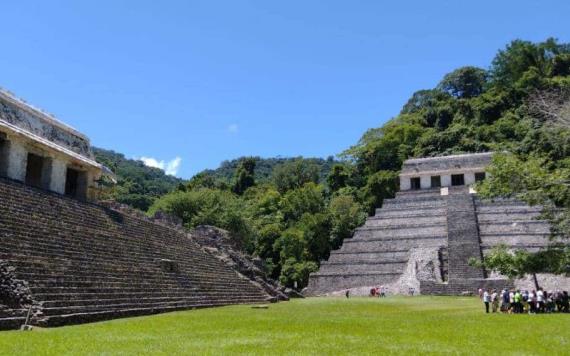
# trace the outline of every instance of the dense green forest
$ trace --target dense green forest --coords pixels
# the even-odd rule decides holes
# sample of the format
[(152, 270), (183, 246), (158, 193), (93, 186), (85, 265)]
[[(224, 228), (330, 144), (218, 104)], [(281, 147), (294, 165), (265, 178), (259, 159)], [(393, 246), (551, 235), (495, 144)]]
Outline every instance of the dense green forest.
[[(113, 171), (117, 178), (117, 183), (111, 190), (107, 192), (104, 198), (111, 199), (143, 211), (147, 211), (154, 201), (158, 198), (177, 189), (186, 183), (185, 180), (166, 174), (162, 169), (146, 166), (142, 161), (127, 158), (122, 154), (109, 150), (93, 147), (96, 160)], [(274, 168), (288, 162), (299, 161), (305, 161), (318, 168), (318, 181), (322, 182), (328, 175), (333, 165), (338, 162), (332, 156), (326, 159), (318, 158), (305, 158), (301, 157), (291, 158), (278, 157), (272, 158), (249, 157), (255, 161), (255, 167), (254, 178), (257, 183), (271, 182)], [(242, 160), (246, 159), (246, 156), (228, 161), (223, 161), (218, 168), (205, 170), (197, 174), (194, 181), (210, 181), (212, 185), (229, 187), (235, 179), (236, 170)]]
[(126, 204), (138, 209), (145, 211), (153, 204), (156, 199), (174, 190), (183, 182), (181, 179), (168, 175), (161, 169), (146, 166), (143, 162), (138, 160), (128, 159), (122, 154), (112, 151), (94, 147), (93, 149), (97, 162), (101, 163), (113, 171), (117, 177), (117, 184), (107, 193), (105, 198), (113, 199), (121, 203)]
[[(274, 168), (279, 165), (299, 159), (304, 159), (301, 157), (284, 157), (264, 158), (255, 156), (257, 157), (252, 157), (255, 161), (255, 169), (254, 176), (257, 183), (264, 183), (270, 181)], [(237, 169), (240, 163), (245, 157), (241, 157), (239, 158), (222, 162), (218, 168), (205, 170), (200, 173), (208, 175), (217, 180), (228, 182), (231, 182), (234, 178)], [(318, 158), (304, 158), (306, 160), (319, 166), (320, 168), (319, 174), (321, 180), (326, 179), (332, 167), (337, 161), (331, 156), (326, 159)]]
[[(202, 173), (153, 203), (148, 213), (162, 210), (179, 216), (188, 228), (201, 224), (215, 225), (232, 231), (250, 252), (264, 259), (270, 274), (288, 286), (305, 286), (310, 272), (317, 270), (319, 261), (327, 258), (331, 250), (339, 247), (376, 207), (380, 207), (385, 198), (392, 197), (397, 189), (397, 175), (404, 160), (413, 157), (492, 151), (499, 152), (491, 168), (494, 177), (480, 186), (483, 196), (514, 196), (535, 204), (547, 205), (556, 232), (568, 236), (568, 212), (570, 208), (570, 136), (568, 112), (570, 85), (570, 45), (549, 39), (539, 43), (515, 40), (499, 51), (487, 68), (465, 66), (448, 73), (435, 88), (416, 91), (404, 105), (400, 113), (380, 127), (369, 129), (355, 145), (339, 155), (342, 161), (333, 164), (326, 178), (322, 179), (323, 168), (315, 162), (298, 159), (277, 163), (269, 173), (265, 163), (255, 158), (245, 158), (224, 164), (222, 169), (214, 174)], [(499, 250), (494, 260), (485, 261), (490, 268), (499, 268), (516, 263), (523, 264), (513, 274), (544, 269), (569, 273), (567, 243), (554, 252), (550, 266), (539, 265), (531, 256), (522, 256), (520, 261), (507, 261)]]

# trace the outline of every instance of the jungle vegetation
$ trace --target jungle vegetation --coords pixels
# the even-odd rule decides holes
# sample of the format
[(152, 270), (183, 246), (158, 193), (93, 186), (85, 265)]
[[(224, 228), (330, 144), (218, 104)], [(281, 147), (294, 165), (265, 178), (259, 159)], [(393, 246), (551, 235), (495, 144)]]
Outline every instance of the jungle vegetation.
[[(309, 273), (317, 270), (320, 262), (328, 257), (331, 250), (339, 247), (370, 214), (397, 191), (397, 174), (406, 158), (493, 151), (498, 153), (490, 169), (493, 176), (478, 188), (484, 197), (511, 196), (548, 207), (547, 213), (558, 236), (568, 236), (570, 201), (570, 129), (569, 125), (570, 75), (570, 45), (551, 38), (538, 43), (515, 39), (496, 54), (488, 68), (469, 66), (459, 68), (445, 75), (435, 87), (416, 91), (403, 106), (399, 114), (378, 127), (369, 129), (354, 146), (339, 154), (340, 161), (326, 160), (327, 168), (321, 162), (299, 158), (277, 161), (270, 174), (265, 162), (252, 156), (223, 164), (218, 173), (204, 172), (181, 184), (172, 182), (175, 190), (156, 199), (154, 195), (148, 214), (161, 210), (179, 216), (188, 228), (203, 224), (215, 225), (231, 231), (251, 253), (263, 259), (270, 274), (287, 286), (305, 287)], [(554, 245), (545, 259), (525, 253), (515, 262), (511, 252), (499, 248), (484, 262), (487, 267), (515, 275), (546, 270), (558, 273), (569, 273), (568, 244)]]

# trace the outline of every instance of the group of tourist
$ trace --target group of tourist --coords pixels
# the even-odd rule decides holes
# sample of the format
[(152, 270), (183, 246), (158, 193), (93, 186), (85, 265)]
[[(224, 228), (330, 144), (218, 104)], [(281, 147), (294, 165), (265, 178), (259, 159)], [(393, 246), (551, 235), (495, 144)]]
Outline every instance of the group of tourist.
[(371, 288), (370, 292), (370, 296), (373, 297), (386, 297), (387, 292), (387, 288), (383, 286), (381, 286), (377, 287)]
[[(371, 288), (369, 296), (372, 297), (377, 297), (382, 298), (387, 296), (388, 288), (384, 286), (381, 286), (377, 287)], [(408, 295), (410, 296), (414, 296), (415, 292), (415, 288), (411, 287), (408, 290)]]
[(561, 312), (566, 313), (570, 312), (570, 304), (568, 291), (562, 291), (548, 292), (540, 288), (537, 290), (528, 291), (512, 290), (504, 289), (499, 292), (495, 289), (491, 290), (487, 290), (479, 289), (479, 296), (485, 307), (486, 313), (490, 312), (495, 313), (499, 311), (503, 313), (513, 313), (517, 314), (526, 313), (546, 313)]

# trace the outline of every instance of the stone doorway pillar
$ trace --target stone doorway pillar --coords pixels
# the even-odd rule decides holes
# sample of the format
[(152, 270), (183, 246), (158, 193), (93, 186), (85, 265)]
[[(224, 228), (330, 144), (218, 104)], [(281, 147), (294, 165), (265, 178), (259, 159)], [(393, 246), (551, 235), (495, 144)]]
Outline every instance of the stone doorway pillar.
[(16, 141), (8, 141), (7, 168), (6, 174), (8, 178), (22, 182), (24, 182), (26, 177), (27, 158), (28, 154), (27, 150), (24, 145)]

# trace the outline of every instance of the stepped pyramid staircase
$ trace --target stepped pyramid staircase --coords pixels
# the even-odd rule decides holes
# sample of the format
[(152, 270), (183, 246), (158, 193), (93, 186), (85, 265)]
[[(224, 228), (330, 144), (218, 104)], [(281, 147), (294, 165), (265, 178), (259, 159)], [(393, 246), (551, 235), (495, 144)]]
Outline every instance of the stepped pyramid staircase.
[(512, 282), (502, 278), (488, 278), (486, 271), (471, 266), (467, 263), (471, 257), (480, 259), (489, 249), (501, 243), (520, 248), (535, 249), (545, 246), (548, 241), (544, 236), (549, 234), (549, 224), (545, 221), (535, 219), (540, 214), (540, 208), (530, 207), (521, 202), (510, 200), (495, 202), (482, 202), (475, 195), (469, 194), (467, 187), (449, 187), (449, 195), (441, 195), (440, 188), (398, 192), (395, 198), (385, 200), (383, 207), (376, 210), (376, 214), (368, 219), (363, 227), (357, 229), (352, 239), (347, 239), (339, 250), (331, 252), (329, 260), (322, 262), (320, 270), (311, 275), (306, 295), (321, 295), (352, 288), (397, 284), (414, 261), (410, 257), (412, 251), (437, 251), (437, 280), (419, 280), (420, 293), (449, 295), (473, 292), (480, 288), (512, 288)]
[[(203, 250), (185, 234), (175, 229), (99, 206), (78, 201), (42, 191), (0, 178), (0, 260), (12, 267), (15, 278), (27, 282), (36, 313), (31, 323), (40, 326), (55, 326), (170, 311), (232, 304), (265, 302), (271, 299), (261, 288)], [(22, 308), (0, 308), (0, 328), (15, 328), (23, 324), (27, 310)]]

